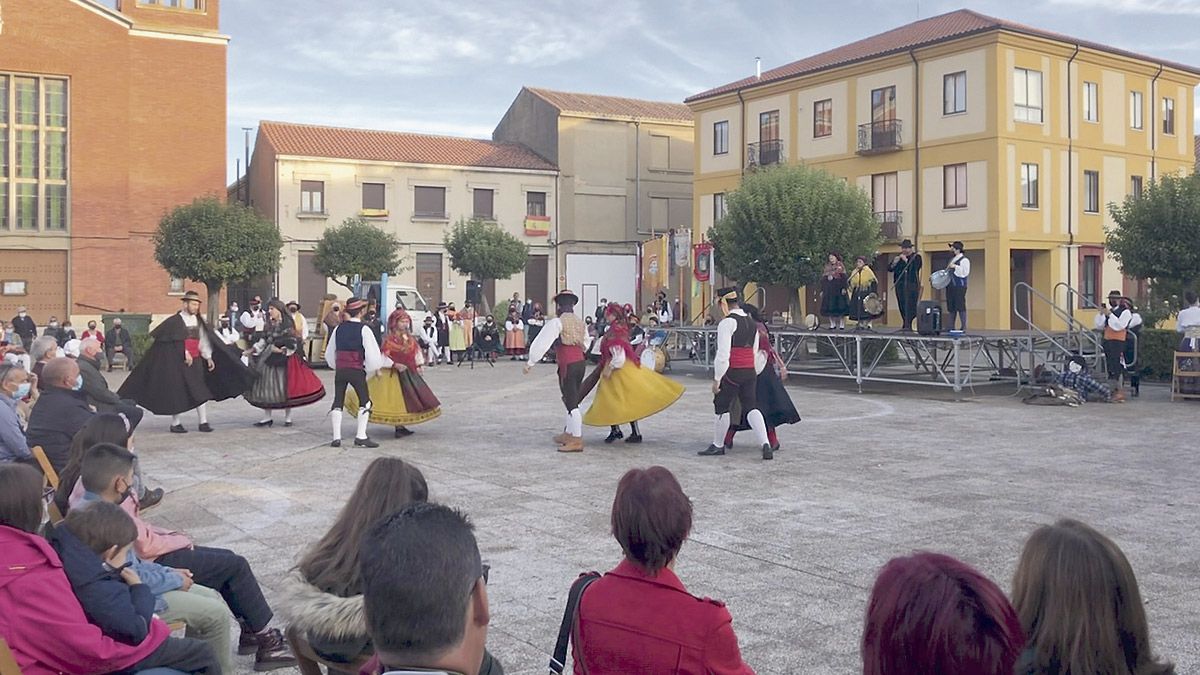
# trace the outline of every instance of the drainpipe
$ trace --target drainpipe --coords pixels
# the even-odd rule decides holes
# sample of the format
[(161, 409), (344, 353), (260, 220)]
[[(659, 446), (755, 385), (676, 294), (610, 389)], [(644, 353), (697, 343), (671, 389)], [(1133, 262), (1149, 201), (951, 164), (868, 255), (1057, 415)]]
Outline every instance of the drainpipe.
[(746, 163), (745, 149), (747, 145), (746, 140), (746, 128), (745, 121), (746, 103), (742, 93), (742, 89), (738, 88), (736, 93), (740, 103), (740, 114), (739, 125), (741, 129), (740, 135), (742, 143), (741, 154), (739, 161), (740, 163), (740, 172), (743, 178), (745, 177)]
[(1157, 82), (1164, 68), (1160, 62), (1156, 76), (1152, 79), (1150, 112), (1151, 120), (1151, 138), (1152, 146), (1151, 175), (1151, 183), (1155, 181), (1156, 177), (1157, 161), (1156, 157), (1157, 149), (1157, 123), (1155, 119), (1155, 113), (1157, 101)]
[(921, 208), (921, 171), (920, 160), (919, 127), (921, 116), (921, 110), (920, 106), (921, 96), (919, 72), (919, 66), (914, 49), (909, 49), (909, 55), (914, 67), (914, 108), (915, 112), (913, 128), (914, 160), (914, 210), (913, 234), (914, 244), (919, 244), (919, 227)]
[[(1073, 284), (1072, 259), (1076, 252), (1073, 227), (1075, 205), (1072, 200), (1074, 179), (1073, 144), (1073, 104), (1074, 94), (1071, 71), (1071, 67), (1081, 48), (1076, 44), (1072, 55), (1068, 61), (1067, 81), (1068, 97), (1067, 105), (1068, 119), (1068, 175), (1067, 190), (1068, 212), (1068, 254), (1066, 272), (1068, 288), (1074, 288)], [(1073, 291), (1069, 291), (1067, 312), (1073, 316), (1075, 303)]]
[[(635, 234), (640, 232), (640, 175), (641, 171), (640, 160), (640, 121), (634, 119), (635, 131)], [(653, 221), (651, 221), (652, 235), (653, 237)]]

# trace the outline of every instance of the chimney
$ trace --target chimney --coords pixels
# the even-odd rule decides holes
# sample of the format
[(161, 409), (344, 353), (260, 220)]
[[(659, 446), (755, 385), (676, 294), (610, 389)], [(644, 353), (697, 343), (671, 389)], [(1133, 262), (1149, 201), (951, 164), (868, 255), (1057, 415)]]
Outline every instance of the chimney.
[(761, 57), (755, 57), (756, 63), (756, 79), (761, 80), (762, 69), (761, 68)]

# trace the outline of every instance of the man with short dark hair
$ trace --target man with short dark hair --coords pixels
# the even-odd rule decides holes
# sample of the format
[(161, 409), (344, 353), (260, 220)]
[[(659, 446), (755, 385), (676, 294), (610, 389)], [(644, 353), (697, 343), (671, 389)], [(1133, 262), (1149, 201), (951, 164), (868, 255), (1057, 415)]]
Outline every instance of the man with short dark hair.
[(68, 462), (73, 438), (95, 414), (88, 405), (86, 394), (82, 391), (83, 381), (78, 364), (72, 358), (60, 357), (46, 362), (40, 379), (46, 386), (29, 418), (27, 434), (30, 447), (41, 446), (56, 471), (61, 474)]
[(484, 650), (490, 616), (486, 586), (488, 570), (482, 563), (471, 525), (463, 513), (434, 503), (413, 503), (374, 525), (363, 540), (362, 573), (364, 606), (367, 628), (383, 673), (435, 672), (450, 675), (477, 675), (501, 670)]
[(50, 316), (47, 325), (43, 331), (43, 336), (54, 337), (59, 347), (63, 346), (67, 339), (67, 333), (60, 324), (56, 316)]
[(1108, 304), (1101, 306), (1094, 323), (1094, 327), (1103, 333), (1102, 347), (1104, 352), (1107, 373), (1113, 401), (1123, 401), (1125, 397), (1121, 389), (1122, 378), (1125, 368), (1122, 360), (1125, 353), (1126, 342), (1133, 314), (1121, 292), (1113, 289), (1108, 296)]

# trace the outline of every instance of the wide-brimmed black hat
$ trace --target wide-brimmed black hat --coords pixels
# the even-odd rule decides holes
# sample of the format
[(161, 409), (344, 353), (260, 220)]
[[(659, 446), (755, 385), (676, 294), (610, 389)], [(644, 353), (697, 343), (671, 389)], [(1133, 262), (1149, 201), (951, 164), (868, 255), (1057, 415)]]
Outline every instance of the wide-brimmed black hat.
[(716, 298), (722, 300), (737, 302), (740, 300), (740, 295), (736, 287), (727, 287), (716, 290)]
[(569, 289), (562, 289), (553, 297), (553, 301), (557, 304), (562, 304), (562, 302), (567, 301), (573, 304), (577, 304), (579, 299), (576, 293)]
[(913, 242), (909, 239), (904, 239), (899, 246), (902, 248), (913, 248)]
[(182, 302), (193, 302), (202, 303), (203, 301), (200, 295), (195, 291), (190, 290), (185, 292), (181, 299)]

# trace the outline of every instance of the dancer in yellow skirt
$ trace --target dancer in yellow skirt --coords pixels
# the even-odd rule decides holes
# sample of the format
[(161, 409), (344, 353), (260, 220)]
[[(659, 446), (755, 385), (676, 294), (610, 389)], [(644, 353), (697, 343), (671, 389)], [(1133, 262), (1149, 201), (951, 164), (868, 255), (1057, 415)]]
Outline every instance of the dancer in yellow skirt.
[(583, 422), (590, 426), (610, 426), (610, 434), (604, 441), (609, 444), (624, 436), (619, 426), (629, 422), (632, 434), (624, 440), (628, 443), (639, 443), (643, 441), (638, 425), (638, 421), (662, 411), (678, 400), (684, 392), (683, 385), (659, 374), (652, 369), (642, 368), (629, 339), (629, 323), (624, 310), (615, 303), (610, 303), (604, 311), (608, 326), (601, 343), (601, 362), (597, 369), (599, 376), (598, 389), (591, 406), (583, 417)]
[[(441, 414), (439, 401), (420, 375), (421, 346), (411, 333), (411, 319), (405, 310), (398, 308), (388, 317), (388, 331), (381, 349), (382, 355), (392, 362), (392, 366), (383, 368), (367, 382), (371, 403), (369, 422), (394, 426), (396, 439), (413, 434), (407, 427), (437, 418)], [(355, 416), (358, 409), (358, 400), (353, 391), (348, 391), (345, 403), (345, 409)]]

